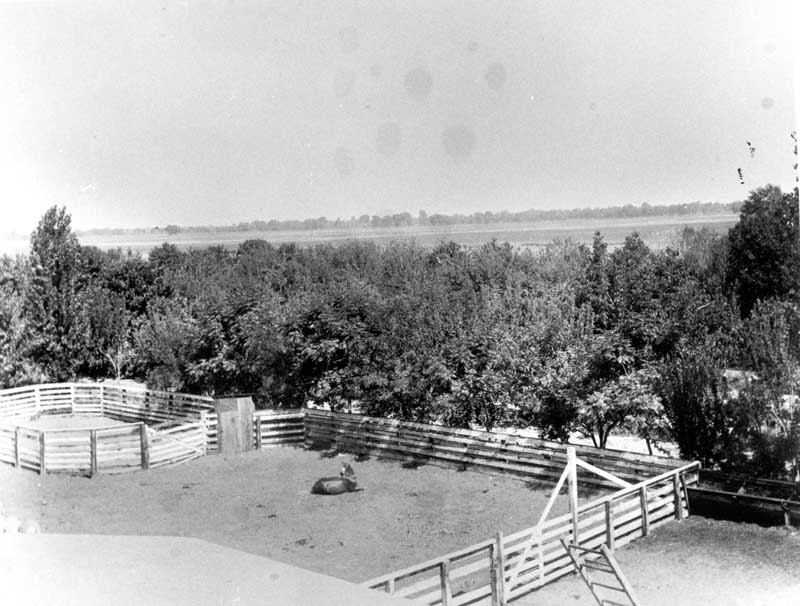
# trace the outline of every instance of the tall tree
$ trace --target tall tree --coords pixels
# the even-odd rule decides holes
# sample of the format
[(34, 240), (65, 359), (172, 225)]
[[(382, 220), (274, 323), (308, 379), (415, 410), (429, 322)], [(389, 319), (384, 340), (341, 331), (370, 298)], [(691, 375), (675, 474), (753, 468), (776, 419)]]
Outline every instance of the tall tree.
[(78, 311), (80, 304), (78, 298), (80, 271), (80, 246), (77, 238), (71, 229), (71, 218), (64, 207), (53, 206), (45, 212), (31, 238), (31, 253), (32, 277), (26, 292), (25, 307), (31, 333), (30, 357), (41, 365), (51, 380), (66, 380), (74, 377), (76, 364), (85, 345), (86, 332), (81, 323), (82, 315)]
[(30, 277), (30, 269), (27, 259), (20, 256), (15, 259), (3, 255), (0, 259), (0, 388), (6, 388), (40, 381), (42, 377), (41, 369), (25, 354), (29, 337), (28, 323), (24, 312), (25, 294)]
[(729, 232), (730, 248), (727, 282), (737, 295), (743, 316), (749, 315), (757, 300), (798, 294), (800, 287), (800, 231), (798, 227), (798, 208), (797, 191), (785, 195), (778, 186), (768, 185), (751, 192), (741, 210), (739, 222)]

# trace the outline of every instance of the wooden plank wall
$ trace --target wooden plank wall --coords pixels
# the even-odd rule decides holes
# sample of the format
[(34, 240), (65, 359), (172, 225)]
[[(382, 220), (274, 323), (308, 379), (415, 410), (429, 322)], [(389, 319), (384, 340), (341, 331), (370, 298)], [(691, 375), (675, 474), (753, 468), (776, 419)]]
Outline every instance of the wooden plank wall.
[(39, 430), (19, 427), (12, 424), (2, 423), (0, 427), (0, 461), (19, 467), (36, 471), (40, 471), (40, 434)]
[(46, 430), (47, 437), (46, 450), (46, 472), (90, 473), (92, 463), (90, 430), (86, 429), (60, 430)]
[(31, 417), (38, 413), (38, 386), (27, 386), (4, 390), (0, 391), (0, 417), (6, 418), (21, 417)]
[(302, 410), (289, 410), (276, 409), (272, 410), (258, 410), (254, 412), (254, 444), (257, 450), (279, 446), (303, 444), (304, 440), (304, 415)]
[(193, 420), (179, 423), (175, 422), (167, 425), (147, 429), (149, 436), (149, 467), (154, 468), (182, 463), (206, 455), (206, 442), (205, 427), (202, 421)]
[[(254, 411), (253, 436), (253, 445), (257, 450), (279, 446), (303, 444), (305, 431), (304, 414), (302, 410), (269, 409)], [(207, 449), (209, 453), (218, 451), (218, 419), (216, 413), (208, 412), (201, 415), (205, 424)]]
[[(500, 534), (496, 537), (411, 567), (383, 575), (362, 584), (368, 587), (429, 604), (448, 604), (457, 606), (480, 603), (506, 603), (574, 571), (572, 564), (559, 540), (563, 537), (574, 541), (571, 514), (565, 514), (536, 526), (504, 537)], [(583, 547), (596, 548), (605, 543), (612, 550), (646, 534), (659, 526), (688, 516), (687, 494), (681, 479), (696, 475), (698, 464), (692, 463), (585, 504), (578, 508), (578, 541)]]
[(73, 398), (74, 386), (70, 383), (39, 385), (36, 387), (38, 398), (38, 414), (73, 414)]
[[(452, 428), (436, 425), (405, 422), (380, 418), (312, 409), (305, 409), (305, 445), (310, 448), (334, 447), (343, 451), (405, 461), (414, 460), (446, 467), (475, 469), (509, 474), (532, 479), (557, 482), (567, 462), (564, 444), (496, 432)], [(586, 446), (576, 446), (577, 457), (631, 483), (635, 483), (673, 469), (689, 462), (674, 459)], [(617, 488), (614, 484), (597, 476), (583, 473), (581, 483), (594, 487)]]
[(203, 421), (205, 427), (206, 443), (206, 448), (207, 452), (218, 452), (219, 448), (218, 435), (218, 415), (214, 412), (208, 412), (206, 413), (201, 413), (201, 421)]
[(104, 415), (103, 409), (102, 392), (104, 388), (102, 384), (85, 384), (77, 383), (73, 385), (73, 414), (90, 415)]
[(140, 423), (131, 423), (124, 425), (106, 428), (96, 431), (96, 473), (118, 473), (134, 471), (141, 469), (140, 432)]
[(104, 385), (102, 398), (104, 414), (117, 420), (134, 422), (143, 421), (149, 423), (159, 423), (186, 416), (193, 416), (198, 417), (202, 411), (213, 411), (214, 407), (213, 398), (202, 396), (194, 396), (186, 394), (153, 391), (139, 388), (133, 388), (110, 385)]

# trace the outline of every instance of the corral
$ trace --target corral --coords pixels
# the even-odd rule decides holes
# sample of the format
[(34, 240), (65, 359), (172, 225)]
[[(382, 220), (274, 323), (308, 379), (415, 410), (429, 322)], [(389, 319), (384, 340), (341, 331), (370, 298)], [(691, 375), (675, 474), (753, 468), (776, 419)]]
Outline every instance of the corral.
[[(487, 602), (491, 592), (491, 549), (502, 532), (503, 571), (513, 599), (547, 581), (571, 572), (568, 564), (548, 541), (530, 541), (560, 471), (567, 461), (562, 447), (500, 434), (450, 430), (350, 415), (305, 411), (306, 450), (290, 448), (232, 456), (207, 457), (134, 475), (96, 475), (92, 480), (58, 473), (41, 477), (4, 466), (0, 471), (4, 491), (0, 498), (15, 506), (17, 515), (36, 517), (45, 532), (193, 536), (356, 582), (404, 593), (412, 586), (421, 591), (423, 602), (436, 603), (440, 589), (457, 605), (471, 598)], [(578, 512), (580, 541), (611, 542), (617, 547), (664, 524), (653, 537), (690, 533), (697, 520), (666, 524), (685, 515), (685, 492), (680, 482), (681, 474), (691, 482), (692, 468), (681, 470), (682, 462), (643, 459), (644, 463), (626, 459), (631, 455), (578, 448), (578, 458), (627, 475), (630, 485), (613, 495), (606, 490), (607, 480), (584, 472)], [(362, 491), (331, 498), (308, 494), (314, 479), (338, 470), (340, 457), (354, 465)], [(555, 499), (543, 536), (556, 540), (574, 529), (566, 495)], [(512, 583), (519, 562), (525, 565)], [(447, 570), (447, 584), (442, 583), (442, 569)], [(666, 465), (660, 474), (651, 466)]]
[[(16, 388), (0, 391), (0, 461), (43, 474), (55, 472), (78, 473), (90, 475), (133, 471), (183, 463), (217, 450), (218, 425), (213, 398), (108, 384), (65, 383)], [(297, 423), (297, 414), (260, 411), (254, 415), (254, 442), (259, 447), (301, 441), (303, 427)]]

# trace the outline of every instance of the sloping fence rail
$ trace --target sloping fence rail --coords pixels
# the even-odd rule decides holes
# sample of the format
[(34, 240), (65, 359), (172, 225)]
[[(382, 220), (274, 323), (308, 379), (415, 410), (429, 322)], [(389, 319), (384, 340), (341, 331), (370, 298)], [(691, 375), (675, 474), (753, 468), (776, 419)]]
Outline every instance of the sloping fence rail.
[[(460, 469), (469, 468), (513, 475), (533, 480), (556, 482), (568, 460), (562, 443), (495, 432), (459, 429), (436, 425), (408, 422), (307, 408), (305, 412), (305, 445), (310, 448), (335, 448), (343, 451), (404, 461), (413, 461)], [(634, 483), (673, 470), (687, 461), (587, 446), (575, 446), (578, 457), (624, 480)], [(592, 476), (581, 478), (582, 485), (617, 489), (616, 484), (602, 477)]]

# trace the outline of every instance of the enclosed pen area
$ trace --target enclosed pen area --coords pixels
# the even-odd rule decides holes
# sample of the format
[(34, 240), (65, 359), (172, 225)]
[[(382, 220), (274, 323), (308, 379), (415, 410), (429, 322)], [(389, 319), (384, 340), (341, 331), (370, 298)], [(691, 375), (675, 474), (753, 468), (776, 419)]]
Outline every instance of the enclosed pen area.
[[(649, 533), (658, 526), (689, 516), (687, 486), (697, 482), (699, 463), (583, 446), (565, 448), (563, 444), (508, 434), (447, 427), (316, 410), (306, 411), (306, 445), (311, 448), (327, 448), (418, 464), (429, 464), (462, 470), (471, 469), (500, 473), (555, 485), (551, 499), (536, 525), (504, 536), (502, 532), (465, 548), (366, 581), (365, 586), (432, 605), (501, 604), (521, 597), (574, 571), (574, 566), (560, 540), (565, 538), (584, 549), (596, 549), (604, 545), (611, 551)], [(569, 479), (570, 513), (549, 519), (550, 506), (555, 498)], [(606, 492), (580, 505), (577, 500), (577, 485)]]
[[(21, 387), (0, 391), (0, 462), (43, 474), (60, 472), (93, 475), (97, 473), (116, 473), (179, 464), (219, 450), (219, 430), (214, 397), (158, 391), (143, 388), (99, 383), (62, 383)], [(258, 410), (253, 413), (253, 431), (251, 447), (258, 449), (302, 443), (305, 437), (302, 411), (278, 410)]]
[[(63, 472), (91, 475), (98, 473), (118, 473), (179, 463), (204, 455), (206, 451), (206, 429), (202, 416), (213, 409), (213, 400), (207, 397), (161, 392), (132, 387), (102, 384), (65, 383), (16, 388), (0, 391), (0, 461), (42, 474)], [(58, 428), (58, 420), (68, 427)], [(45, 418), (54, 422), (42, 423)]]

